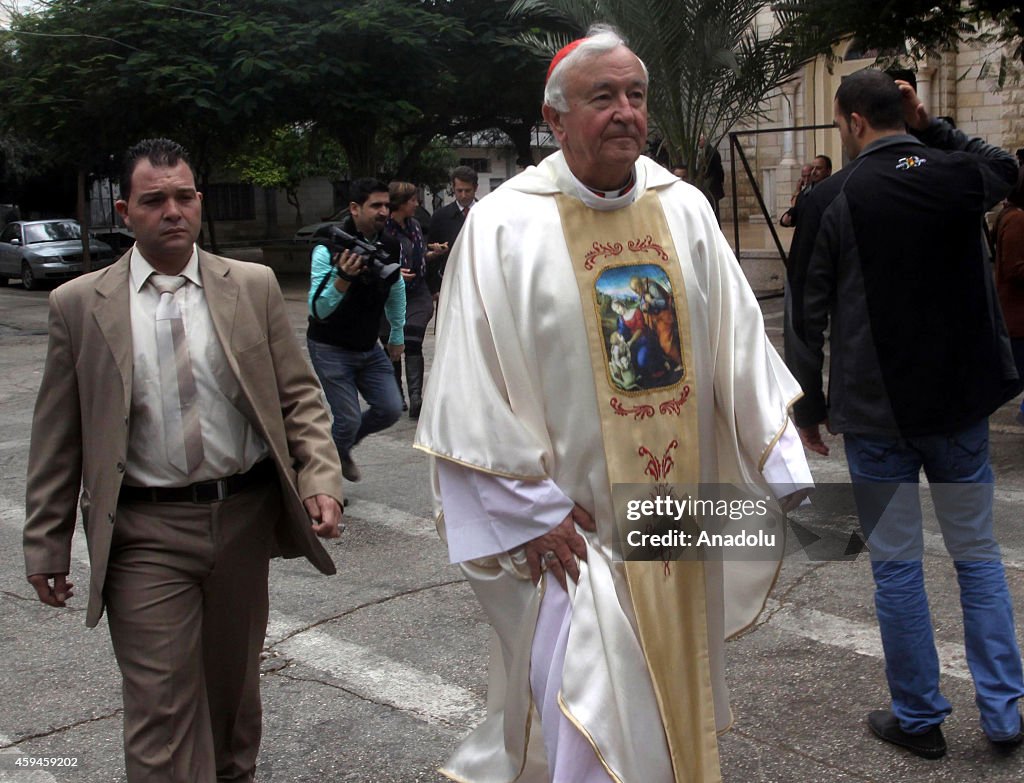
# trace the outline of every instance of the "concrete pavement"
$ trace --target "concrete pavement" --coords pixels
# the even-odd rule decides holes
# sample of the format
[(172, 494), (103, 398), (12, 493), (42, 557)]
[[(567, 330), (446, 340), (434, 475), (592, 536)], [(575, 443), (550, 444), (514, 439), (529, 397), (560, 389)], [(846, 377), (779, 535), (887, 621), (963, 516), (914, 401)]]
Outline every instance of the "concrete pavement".
[[(275, 561), (272, 567), (272, 616), (263, 658), (265, 730), (258, 777), (259, 781), (385, 783), (443, 780), (434, 770), (484, 712), (488, 627), (468, 587), (447, 561), (430, 519), (425, 457), (410, 448), (414, 425), (405, 417), (393, 428), (366, 441), (356, 452), (365, 480), (350, 487), (349, 531), (330, 547), (340, 575), (326, 578), (301, 561)], [(944, 673), (943, 689), (955, 708), (945, 727), (950, 752), (945, 759), (929, 763), (874, 740), (864, 724), (864, 715), (887, 701), (867, 560), (814, 562), (801, 551), (787, 556), (768, 609), (758, 624), (728, 646), (734, 729), (720, 740), (726, 782), (837, 783), (883, 780), (1008, 783), (1024, 779), (1024, 752), (1010, 759), (993, 757), (980, 731), (960, 642), (962, 634), (954, 573), (934, 530), (927, 539), (926, 566)], [(0, 673), (0, 782), (67, 781), (101, 783), (123, 780), (119, 682), (105, 627), (85, 629), (82, 591), (65, 611), (41, 606), (24, 578), (20, 544), (29, 425), (45, 349), (46, 293), (0, 288), (0, 617), (3, 663)], [(997, 480), (997, 520), (1016, 604), (1024, 612), (1024, 535), (1020, 523), (1024, 486), (1024, 434), (1009, 405), (994, 417), (992, 441)], [(283, 285), (297, 335), (304, 334), (305, 280), (288, 278)], [(830, 459), (813, 458), (818, 480), (842, 481), (846, 476), (838, 442)], [(77, 767), (27, 771), (16, 762), (34, 757), (77, 759)], [(771, 340), (781, 344), (781, 300), (762, 303)], [(77, 537), (72, 579), (83, 588), (88, 582), (84, 545)]]

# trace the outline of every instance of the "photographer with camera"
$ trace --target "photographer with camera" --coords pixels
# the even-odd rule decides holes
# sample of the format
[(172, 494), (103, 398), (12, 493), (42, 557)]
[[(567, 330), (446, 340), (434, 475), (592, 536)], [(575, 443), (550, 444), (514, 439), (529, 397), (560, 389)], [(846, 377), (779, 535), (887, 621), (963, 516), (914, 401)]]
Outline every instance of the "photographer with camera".
[[(307, 343), (312, 363), (333, 413), (332, 435), (341, 459), (343, 476), (350, 481), (359, 481), (361, 475), (351, 456), (351, 449), (365, 437), (393, 425), (401, 415), (401, 400), (390, 362), (399, 360), (403, 352), (406, 305), (405, 285), (399, 272), (400, 246), (396, 240), (382, 232), (389, 214), (389, 187), (378, 179), (366, 178), (353, 182), (348, 216), (340, 228), (331, 226), (317, 232), (312, 256)], [(376, 341), (382, 312), (391, 326), (386, 354)], [(365, 411), (360, 408), (360, 393), (370, 406)]]

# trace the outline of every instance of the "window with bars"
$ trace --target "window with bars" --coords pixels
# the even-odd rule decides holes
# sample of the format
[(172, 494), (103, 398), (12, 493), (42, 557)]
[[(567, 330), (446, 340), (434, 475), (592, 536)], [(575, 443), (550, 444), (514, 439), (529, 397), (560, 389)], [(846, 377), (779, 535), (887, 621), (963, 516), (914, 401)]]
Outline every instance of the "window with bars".
[(203, 207), (214, 220), (255, 220), (255, 188), (251, 184), (233, 183), (211, 184), (203, 194)]

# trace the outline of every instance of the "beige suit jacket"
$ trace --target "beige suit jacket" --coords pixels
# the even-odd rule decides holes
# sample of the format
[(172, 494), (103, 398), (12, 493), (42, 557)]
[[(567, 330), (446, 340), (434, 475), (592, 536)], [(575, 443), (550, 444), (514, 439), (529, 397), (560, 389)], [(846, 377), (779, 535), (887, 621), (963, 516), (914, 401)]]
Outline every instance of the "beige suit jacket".
[[(27, 574), (70, 573), (71, 549), (79, 498), (91, 565), (87, 625), (95, 626), (103, 612), (103, 590), (118, 497), (125, 469), (133, 372), (129, 292), (129, 252), (109, 268), (71, 280), (50, 294), (48, 351), (33, 420), (27, 479), (24, 545)], [(299, 350), (276, 278), (268, 267), (217, 257), (199, 250), (199, 263), (206, 297), (216, 333), (242, 391), (235, 402), (269, 446), (280, 479), (284, 513), (276, 522), (277, 552), (287, 557), (305, 556), (323, 573), (334, 574), (335, 565), (313, 532), (301, 499), (322, 493), (340, 500), (342, 483), (339, 460), (317, 380)]]

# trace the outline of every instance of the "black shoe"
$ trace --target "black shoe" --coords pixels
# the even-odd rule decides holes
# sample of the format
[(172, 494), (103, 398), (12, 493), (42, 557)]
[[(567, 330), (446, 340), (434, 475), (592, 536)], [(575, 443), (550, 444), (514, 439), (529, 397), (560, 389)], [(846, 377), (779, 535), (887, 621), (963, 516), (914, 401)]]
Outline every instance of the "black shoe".
[(358, 467), (351, 458), (341, 458), (342, 476), (350, 482), (358, 482), (361, 478), (361, 474)]
[(1024, 717), (1020, 717), (1020, 726), (1016, 735), (1007, 739), (997, 740), (989, 739), (990, 742), (997, 754), (1004, 755), (1012, 754), (1024, 741)]
[(869, 727), (876, 736), (888, 742), (907, 749), (919, 757), (932, 760), (940, 758), (945, 755), (947, 748), (941, 728), (937, 725), (920, 734), (911, 734), (901, 729), (897, 720), (890, 710), (876, 710), (869, 713), (867, 720)]

